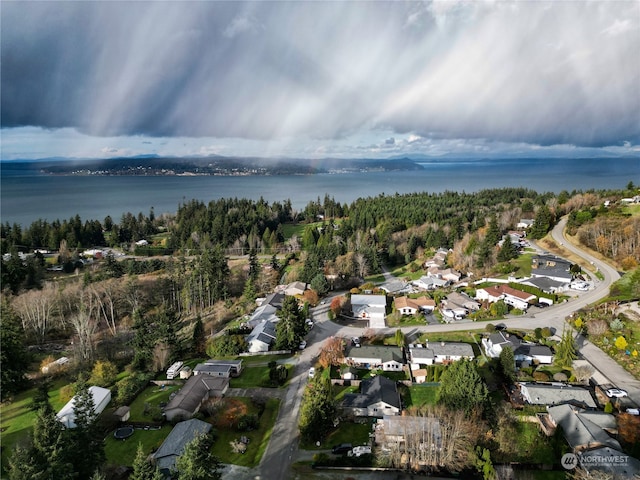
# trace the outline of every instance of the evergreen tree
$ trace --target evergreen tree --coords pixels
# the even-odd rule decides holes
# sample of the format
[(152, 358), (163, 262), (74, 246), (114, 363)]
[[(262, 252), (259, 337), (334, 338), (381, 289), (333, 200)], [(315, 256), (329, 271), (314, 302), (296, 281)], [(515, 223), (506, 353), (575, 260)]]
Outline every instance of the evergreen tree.
[(79, 478), (89, 478), (99, 466), (103, 464), (105, 459), (105, 455), (103, 442), (101, 434), (97, 427), (95, 408), (93, 396), (85, 380), (81, 377), (76, 384), (75, 404), (73, 408), (76, 427), (69, 430), (69, 434), (70, 438), (68, 451), (73, 452), (73, 464), (77, 473)]
[(519, 256), (518, 250), (516, 246), (507, 238), (498, 252), (497, 257), (498, 262), (506, 262)]
[(323, 439), (329, 432), (333, 428), (333, 424), (337, 410), (335, 404), (332, 394), (330, 379), (324, 376), (321, 376), (314, 381), (309, 382), (304, 392), (300, 408), (299, 427), (301, 436), (307, 440), (312, 441), (318, 441)]
[(250, 281), (254, 283), (258, 280), (258, 277), (260, 273), (260, 266), (257, 255), (256, 248), (251, 248), (249, 255), (249, 274), (248, 276)]
[(286, 296), (281, 309), (277, 314), (280, 319), (276, 326), (276, 331), (275, 350), (282, 350), (295, 349), (305, 334), (305, 328), (304, 317), (298, 305), (297, 299), (292, 296)]
[(515, 366), (514, 354), (513, 349), (509, 347), (505, 347), (500, 351), (499, 359), (500, 371), (505, 381), (505, 382), (512, 383), (514, 382), (516, 377)]
[(498, 225), (496, 216), (492, 215), (490, 219), (488, 227), (485, 238), (485, 243), (491, 250), (498, 243), (501, 238), (501, 233)]
[(488, 397), (488, 390), (483, 380), (477, 370), (475, 363), (469, 360), (463, 359), (448, 366), (441, 379), (441, 386), (438, 392), (438, 403), (444, 404), (448, 408), (459, 410), (463, 410), (468, 413), (477, 407), (484, 408)]
[(133, 465), (133, 471), (129, 477), (129, 480), (163, 480), (163, 476), (157, 468), (150, 462), (148, 460), (141, 443), (139, 443)]
[(563, 331), (560, 343), (556, 346), (554, 362), (557, 365), (565, 367), (570, 367), (575, 359), (577, 358), (576, 345), (571, 331), (567, 329)]
[(314, 290), (321, 296), (325, 295), (329, 290), (329, 285), (324, 274), (320, 273), (313, 277), (310, 283), (310, 287)]
[(206, 353), (206, 336), (203, 323), (201, 317), (198, 315), (195, 322), (192, 337), (192, 346), (194, 353), (198, 356), (204, 356)]
[(553, 225), (553, 217), (550, 210), (546, 205), (542, 205), (538, 210), (535, 217), (534, 222), (530, 229), (527, 235), (534, 239), (539, 239), (544, 237), (549, 231)]
[(31, 443), (17, 445), (8, 461), (8, 474), (10, 480), (50, 480), (39, 461), (37, 454)]
[(25, 375), (28, 369), (29, 362), (28, 355), (25, 345), (23, 330), (20, 320), (11, 307), (5, 298), (0, 305), (0, 392), (2, 400), (20, 391), (27, 383)]
[(220, 462), (210, 451), (212, 442), (209, 436), (205, 434), (200, 434), (187, 444), (183, 452), (176, 460), (175, 465), (179, 480), (218, 480), (222, 478), (220, 470)]
[(34, 456), (39, 459), (47, 478), (54, 479), (68, 479), (77, 478), (75, 474), (73, 464), (70, 460), (74, 455), (69, 449), (67, 441), (67, 432), (62, 424), (57, 417), (53, 409), (44, 407), (38, 413), (34, 424), (33, 437)]

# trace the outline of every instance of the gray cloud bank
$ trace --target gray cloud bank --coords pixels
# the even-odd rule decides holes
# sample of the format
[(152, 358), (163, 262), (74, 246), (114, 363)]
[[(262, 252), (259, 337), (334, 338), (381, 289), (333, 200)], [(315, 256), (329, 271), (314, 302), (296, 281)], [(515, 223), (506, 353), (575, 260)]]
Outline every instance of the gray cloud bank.
[(302, 135), (318, 138), (340, 138), (365, 129), (379, 128), (436, 139), (475, 138), (492, 141), (593, 146), (636, 144), (640, 141), (640, 12), (639, 2), (447, 2), (430, 3), (336, 2), (4, 2), (1, 13), (1, 127), (40, 126), (47, 128), (73, 127), (92, 135), (206, 136), (266, 139)]

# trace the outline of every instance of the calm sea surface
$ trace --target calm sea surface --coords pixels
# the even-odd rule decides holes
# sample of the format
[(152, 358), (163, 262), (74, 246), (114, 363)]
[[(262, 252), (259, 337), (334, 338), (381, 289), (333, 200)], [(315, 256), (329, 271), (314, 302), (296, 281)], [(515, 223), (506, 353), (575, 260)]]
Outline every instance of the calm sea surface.
[(48, 220), (67, 219), (78, 213), (83, 220), (94, 219), (102, 220), (109, 214), (117, 222), (123, 213), (148, 213), (152, 206), (156, 215), (166, 212), (175, 212), (180, 204), (192, 199), (207, 201), (221, 198), (242, 197), (256, 200), (262, 197), (269, 202), (291, 200), (295, 209), (303, 209), (308, 202), (328, 195), (343, 203), (350, 203), (356, 198), (398, 193), (455, 191), (474, 192), (489, 188), (512, 187), (525, 187), (541, 192), (553, 192), (596, 189), (622, 189), (631, 181), (640, 186), (640, 159), (545, 159), (519, 160), (446, 161), (423, 163), (424, 169), (420, 171), (326, 174), (303, 176), (191, 177), (95, 176), (52, 176), (12, 169), (10, 162), (2, 162), (1, 179), (1, 221), (26, 225), (40, 218)]

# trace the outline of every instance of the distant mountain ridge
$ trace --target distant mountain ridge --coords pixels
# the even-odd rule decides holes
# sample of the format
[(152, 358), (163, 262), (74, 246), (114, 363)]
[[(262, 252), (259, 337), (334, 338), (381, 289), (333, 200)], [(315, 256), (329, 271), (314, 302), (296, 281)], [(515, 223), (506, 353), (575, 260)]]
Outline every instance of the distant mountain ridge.
[(342, 173), (362, 171), (407, 171), (424, 169), (419, 163), (406, 158), (396, 159), (309, 159), (211, 156), (203, 157), (163, 157), (154, 155), (102, 159), (43, 159), (39, 161), (19, 161), (3, 162), (6, 167), (10, 163), (12, 169), (37, 170), (43, 173), (55, 175), (232, 175), (304, 175), (326, 173)]

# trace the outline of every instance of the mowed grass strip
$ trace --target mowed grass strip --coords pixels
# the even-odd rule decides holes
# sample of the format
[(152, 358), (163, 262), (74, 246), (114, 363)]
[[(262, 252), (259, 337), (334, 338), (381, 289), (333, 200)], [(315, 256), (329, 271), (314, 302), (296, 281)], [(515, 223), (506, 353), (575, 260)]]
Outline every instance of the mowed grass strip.
[(182, 387), (182, 384), (178, 385), (167, 385), (163, 388), (155, 384), (151, 384), (141, 392), (131, 404), (130, 407), (130, 420), (133, 422), (141, 422), (152, 421), (151, 415), (145, 415), (145, 403), (152, 407), (159, 407), (159, 404), (163, 402), (168, 402), (170, 394), (177, 391)]

